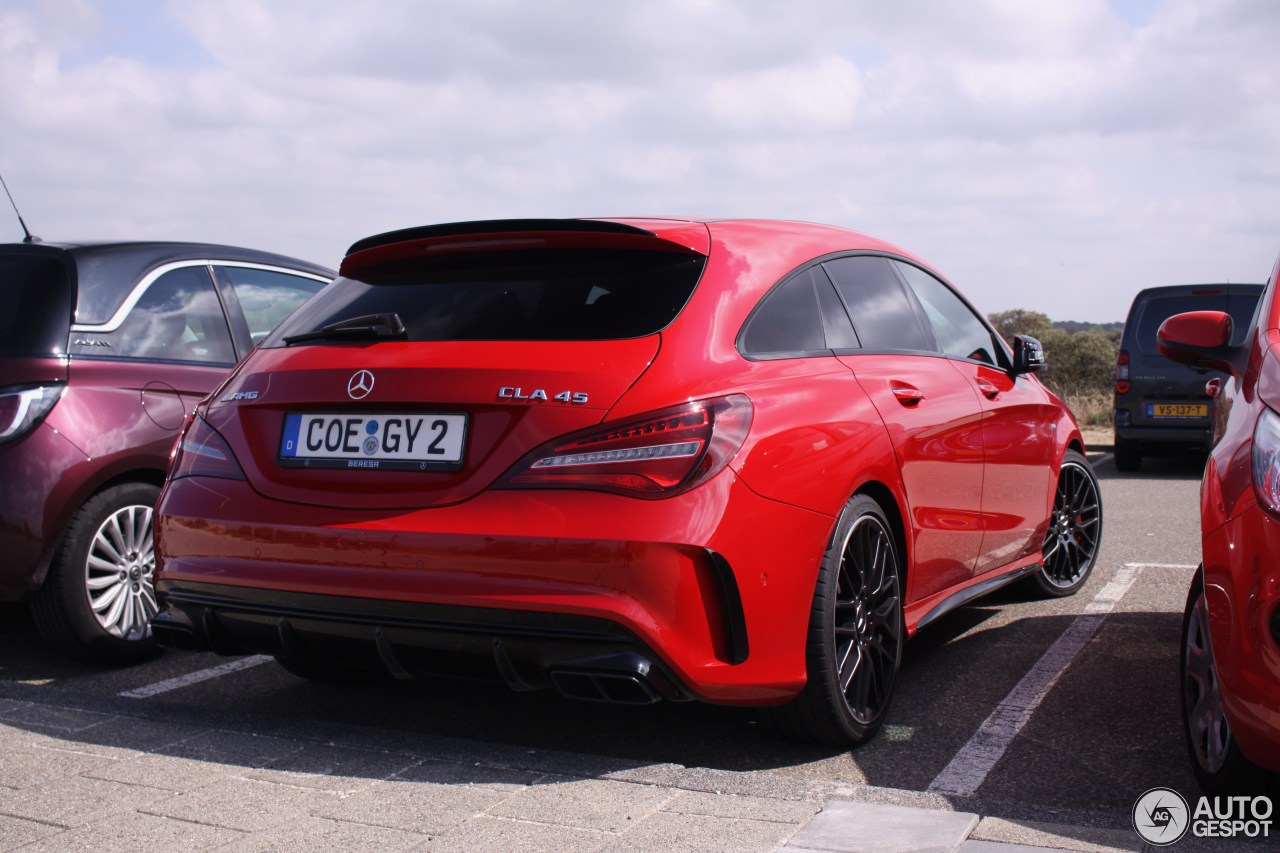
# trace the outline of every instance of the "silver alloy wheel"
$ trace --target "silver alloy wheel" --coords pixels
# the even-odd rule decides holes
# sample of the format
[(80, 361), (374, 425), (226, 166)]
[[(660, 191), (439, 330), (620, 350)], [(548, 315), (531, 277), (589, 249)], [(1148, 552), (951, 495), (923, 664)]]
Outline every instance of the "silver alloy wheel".
[(1230, 728), (1223, 709), (1221, 694), (1209, 631), (1204, 595), (1200, 594), (1188, 616), (1184, 640), (1183, 698), (1186, 723), (1196, 759), (1203, 770), (1210, 774), (1216, 774), (1224, 767), (1231, 744)]
[(864, 514), (851, 528), (845, 541), (837, 581), (834, 620), (835, 656), (839, 686), (848, 709), (856, 721), (864, 725), (870, 725), (888, 704), (896, 673), (902, 630), (896, 556), (892, 535), (876, 517)]
[(140, 640), (149, 636), (151, 619), (158, 609), (154, 588), (155, 555), (152, 534), (152, 507), (140, 505), (129, 505), (118, 510), (106, 519), (94, 535), (85, 563), (85, 586), (90, 606), (97, 621), (108, 634), (124, 640)]
[(1043, 576), (1048, 583), (1066, 590), (1078, 583), (1091, 566), (1099, 544), (1101, 505), (1095, 481), (1090, 472), (1076, 462), (1068, 460), (1061, 467), (1052, 516), (1043, 546)]

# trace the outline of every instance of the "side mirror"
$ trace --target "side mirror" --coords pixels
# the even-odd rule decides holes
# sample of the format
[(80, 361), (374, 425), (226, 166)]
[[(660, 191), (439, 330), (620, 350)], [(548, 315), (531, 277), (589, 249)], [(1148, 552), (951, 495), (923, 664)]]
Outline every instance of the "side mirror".
[(1034, 337), (1023, 335), (1016, 335), (1013, 342), (1013, 372), (1015, 376), (1025, 374), (1037, 372), (1045, 368), (1047, 364), (1042, 344)]
[(1216, 370), (1235, 375), (1239, 375), (1234, 360), (1237, 350), (1230, 346), (1233, 324), (1230, 315), (1219, 311), (1197, 311), (1174, 315), (1163, 322), (1157, 332), (1157, 341), (1160, 352), (1166, 359), (1196, 368)]

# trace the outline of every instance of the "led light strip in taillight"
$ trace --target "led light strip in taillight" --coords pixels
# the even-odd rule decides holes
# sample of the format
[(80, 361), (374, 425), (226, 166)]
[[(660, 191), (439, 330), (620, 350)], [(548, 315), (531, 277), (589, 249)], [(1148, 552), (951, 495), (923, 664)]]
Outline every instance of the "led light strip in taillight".
[(625, 462), (694, 457), (701, 451), (702, 442), (683, 442), (675, 444), (660, 445), (554, 456), (543, 458), (529, 466), (534, 469), (566, 467), (583, 465), (621, 463)]

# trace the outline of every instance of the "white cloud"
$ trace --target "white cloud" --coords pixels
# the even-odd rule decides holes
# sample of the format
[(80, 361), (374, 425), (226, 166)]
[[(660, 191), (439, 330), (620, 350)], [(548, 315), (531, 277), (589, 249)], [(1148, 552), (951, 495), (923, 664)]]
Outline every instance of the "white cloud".
[(711, 81), (709, 93), (709, 114), (724, 126), (739, 131), (771, 131), (781, 134), (817, 132), (848, 127), (853, 124), (862, 89), (861, 73), (855, 63), (839, 57), (829, 57), (809, 66), (789, 66), (724, 77)]
[[(157, 13), (145, 3), (0, 1), (0, 166), (32, 229), (48, 238), (148, 236), (239, 242), (336, 264), (349, 242), (380, 230), (475, 217), (647, 214), (776, 216), (842, 224), (896, 242), (934, 262), (987, 311), (1026, 306), (1063, 319), (1119, 319), (1138, 288), (1177, 281), (1262, 278), (1280, 246), (1280, 218), (1269, 201), (1280, 180), (1277, 164), (1280, 5), (1260, 0), (1162, 0), (1134, 27), (1101, 0), (858, 3), (671, 0), (621, 5), (588, 0), (352, 3), (293, 0), (178, 0)], [(0, 240), (19, 237), (16, 221), (0, 212)], [(159, 45), (189, 45), (180, 64)], [(131, 26), (150, 35), (130, 42), (117, 36)]]

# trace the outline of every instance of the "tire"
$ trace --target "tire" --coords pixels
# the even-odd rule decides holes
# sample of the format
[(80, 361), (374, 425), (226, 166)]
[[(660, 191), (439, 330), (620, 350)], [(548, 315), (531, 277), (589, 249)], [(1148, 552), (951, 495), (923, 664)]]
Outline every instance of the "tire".
[(1140, 446), (1130, 441), (1123, 441), (1117, 438), (1114, 449), (1114, 463), (1118, 471), (1127, 472), (1135, 472), (1140, 470), (1143, 458)]
[(1102, 535), (1102, 507), (1098, 482), (1086, 458), (1076, 450), (1068, 450), (1064, 456), (1055, 493), (1053, 509), (1043, 546), (1041, 568), (1031, 579), (1036, 590), (1044, 596), (1061, 597), (1073, 595), (1085, 584), (1096, 562)]
[(1209, 630), (1208, 616), (1203, 589), (1203, 570), (1196, 573), (1189, 591), (1183, 618), (1180, 666), (1181, 709), (1185, 739), (1193, 770), (1201, 789), (1210, 796), (1257, 794), (1264, 791), (1269, 781), (1267, 772), (1252, 763), (1242, 754), (1232, 736), (1223, 708), (1220, 685)]
[(810, 742), (847, 748), (868, 741), (882, 725), (889, 709), (906, 634), (902, 606), (902, 563), (892, 528), (880, 505), (867, 495), (857, 495), (847, 503), (838, 520), (832, 538), (823, 557), (813, 600), (806, 644), (807, 683), (800, 694), (788, 704), (770, 710), (774, 724), (787, 736)]
[(108, 488), (89, 499), (72, 518), (63, 535), (43, 585), (32, 600), (32, 614), (40, 632), (51, 645), (69, 655), (91, 663), (120, 666), (140, 662), (154, 657), (160, 648), (151, 634), (150, 621), (157, 609), (153, 580), (155, 566), (152, 519), (159, 488), (147, 483), (129, 483)]

